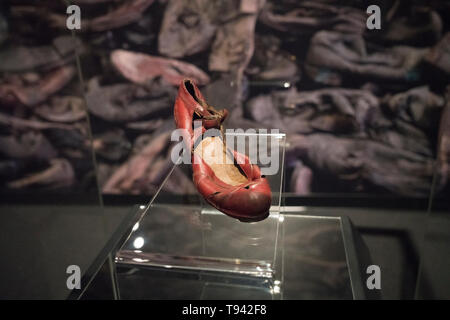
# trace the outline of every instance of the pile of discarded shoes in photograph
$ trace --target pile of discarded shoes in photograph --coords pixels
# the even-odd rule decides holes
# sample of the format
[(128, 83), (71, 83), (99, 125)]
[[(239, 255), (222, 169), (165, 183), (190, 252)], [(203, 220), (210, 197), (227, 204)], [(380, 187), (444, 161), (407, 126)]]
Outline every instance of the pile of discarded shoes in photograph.
[[(416, 197), (428, 196), (436, 172), (435, 189), (440, 192), (448, 191), (450, 141), (450, 3), (443, 1), (371, 1), (381, 8), (381, 29), (368, 30), (367, 2), (357, 0), (217, 0), (73, 0), (81, 9), (81, 30), (67, 30), (66, 1), (9, 0), (0, 5), (0, 166), (1, 188), (8, 191), (60, 189), (83, 192), (95, 188), (98, 181), (104, 194), (154, 194), (172, 167), (170, 134), (174, 128), (173, 108), (178, 86), (183, 78), (190, 78), (200, 87), (208, 102), (218, 109), (227, 108), (230, 113), (225, 123), (227, 128), (278, 129), (287, 134), (286, 157), (286, 191), (300, 195), (315, 193), (380, 193)], [(167, 191), (179, 194), (196, 193), (189, 173), (176, 167), (173, 179), (163, 187)]]

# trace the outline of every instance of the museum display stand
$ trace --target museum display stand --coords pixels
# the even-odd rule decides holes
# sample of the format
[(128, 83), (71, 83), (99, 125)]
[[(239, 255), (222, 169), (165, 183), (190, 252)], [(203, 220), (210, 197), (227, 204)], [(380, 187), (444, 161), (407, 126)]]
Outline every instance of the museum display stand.
[(272, 191), (272, 203), (269, 217), (262, 221), (250, 223), (241, 222), (222, 213), (205, 202), (195, 190), (191, 190), (192, 195), (187, 197), (167, 194), (164, 190), (164, 184), (178, 183), (176, 170), (191, 170), (191, 165), (182, 163), (180, 158), (170, 171), (160, 188), (148, 205), (141, 205), (134, 209), (140, 211), (140, 217), (116, 254), (115, 260), (118, 268), (144, 268), (151, 269), (153, 273), (170, 271), (175, 277), (186, 278), (200, 276), (224, 279), (218, 283), (235, 283), (265, 285), (270, 293), (276, 277), (280, 217), (281, 197), (283, 187), (285, 135), (278, 133), (227, 133), (227, 145), (234, 140), (234, 149), (249, 156), (252, 162), (257, 164), (268, 180)]

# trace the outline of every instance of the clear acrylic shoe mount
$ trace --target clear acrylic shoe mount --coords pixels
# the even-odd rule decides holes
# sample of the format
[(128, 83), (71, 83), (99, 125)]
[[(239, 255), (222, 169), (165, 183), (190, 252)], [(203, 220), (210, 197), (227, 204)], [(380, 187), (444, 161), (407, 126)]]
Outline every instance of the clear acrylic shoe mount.
[(205, 202), (193, 186), (182, 195), (174, 195), (165, 191), (165, 185), (181, 183), (178, 172), (191, 170), (191, 164), (175, 164), (156, 194), (145, 208), (141, 217), (122, 246), (117, 252), (115, 261), (119, 265), (149, 266), (171, 269), (175, 268), (216, 272), (227, 272), (266, 278), (274, 277), (277, 245), (284, 170), (285, 134), (279, 133), (243, 132), (243, 133), (226, 133), (227, 141), (236, 141), (236, 150), (249, 156), (252, 162), (257, 164), (268, 180), (272, 191), (272, 204), (269, 217), (262, 221), (250, 223), (245, 223), (225, 215)]

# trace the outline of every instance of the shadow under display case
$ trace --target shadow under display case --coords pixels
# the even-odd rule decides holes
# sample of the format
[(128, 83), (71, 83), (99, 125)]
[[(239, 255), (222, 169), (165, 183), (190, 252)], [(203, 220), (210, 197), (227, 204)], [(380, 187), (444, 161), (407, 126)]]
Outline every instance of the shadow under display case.
[[(87, 299), (91, 298), (156, 299), (406, 299), (449, 298), (446, 260), (449, 180), (447, 136), (449, 97), (450, 5), (445, 1), (372, 1), (380, 10), (381, 30), (367, 27), (367, 5), (364, 1), (252, 0), (215, 1), (199, 0), (96, 0), (52, 1), (10, 0), (0, 3), (0, 219), (2, 254), (8, 262), (2, 266), (0, 298)], [(174, 105), (180, 83), (189, 77), (212, 107), (229, 111), (222, 128), (236, 129), (234, 135), (279, 137), (278, 172), (266, 175), (272, 191), (272, 206), (268, 219), (248, 224), (228, 217), (209, 205), (196, 189), (191, 165), (173, 160)], [(81, 289), (67, 287), (67, 267), (74, 265), (81, 267)], [(367, 288), (368, 266), (378, 266), (381, 273), (381, 288)], [(68, 19), (77, 26), (76, 7), (81, 11), (79, 28), (68, 30)], [(254, 162), (263, 169), (266, 165), (258, 159)]]

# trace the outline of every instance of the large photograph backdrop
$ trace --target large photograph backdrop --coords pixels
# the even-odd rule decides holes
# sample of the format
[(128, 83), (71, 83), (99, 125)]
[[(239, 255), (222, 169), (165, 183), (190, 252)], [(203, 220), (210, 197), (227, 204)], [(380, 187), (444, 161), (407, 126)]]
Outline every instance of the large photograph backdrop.
[[(450, 4), (444, 1), (371, 1), (381, 8), (381, 30), (368, 30), (366, 26), (368, 3), (364, 1), (233, 0), (229, 1), (192, 0), (80, 0), (71, 2), (81, 7), (81, 29), (72, 32), (66, 28), (66, 2), (13, 0), (2, 2), (0, 12), (0, 179), (3, 192), (62, 191), (88, 192), (96, 188), (96, 176), (104, 194), (153, 194), (173, 164), (170, 159), (170, 133), (174, 129), (173, 104), (180, 81), (185, 77), (193, 78), (214, 108), (228, 108), (231, 114), (225, 124), (229, 128), (272, 128), (287, 133), (286, 164), (286, 191), (299, 195), (315, 193), (362, 193), (425, 197), (429, 194), (433, 173), (437, 169), (436, 190), (442, 194), (448, 191), (449, 118), (449, 114), (450, 38), (449, 28)], [(189, 172), (176, 171), (178, 184), (165, 186), (166, 191), (181, 194), (196, 193)], [(95, 151), (96, 166), (90, 151)]]

